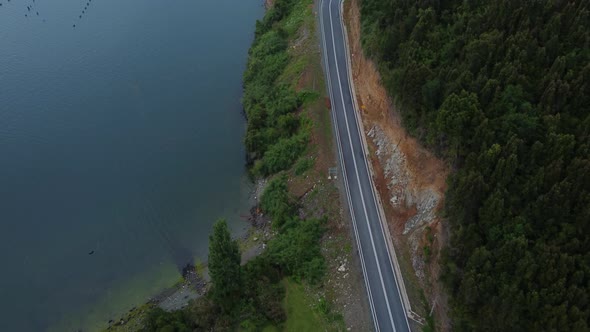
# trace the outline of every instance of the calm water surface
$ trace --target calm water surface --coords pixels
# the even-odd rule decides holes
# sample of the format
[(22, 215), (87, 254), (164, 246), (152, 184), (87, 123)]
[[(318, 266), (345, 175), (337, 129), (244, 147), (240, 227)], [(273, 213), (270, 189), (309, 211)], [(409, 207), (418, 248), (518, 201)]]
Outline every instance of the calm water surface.
[(141, 302), (179, 278), (178, 266), (191, 260), (205, 258), (209, 228), (217, 217), (227, 217), (236, 232), (244, 227), (239, 215), (247, 213), (249, 184), (244, 175), (243, 120), (240, 107), (241, 79), (256, 20), (263, 14), (262, 2), (257, 0), (0, 0), (0, 183), (0, 331), (91, 330), (103, 327), (109, 319)]

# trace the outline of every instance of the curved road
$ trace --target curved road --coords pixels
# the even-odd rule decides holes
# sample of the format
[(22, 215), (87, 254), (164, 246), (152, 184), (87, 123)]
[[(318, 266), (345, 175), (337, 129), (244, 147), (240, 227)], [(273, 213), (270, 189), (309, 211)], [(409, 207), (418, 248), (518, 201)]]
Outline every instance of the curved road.
[(341, 17), (341, 0), (320, 0), (320, 19), (324, 64), (331, 100), (332, 113), (338, 146), (341, 167), (354, 230), (375, 330), (381, 331), (410, 332), (409, 324), (385, 235), (371, 182), (371, 178), (362, 141), (361, 131), (352, 96), (343, 23)]

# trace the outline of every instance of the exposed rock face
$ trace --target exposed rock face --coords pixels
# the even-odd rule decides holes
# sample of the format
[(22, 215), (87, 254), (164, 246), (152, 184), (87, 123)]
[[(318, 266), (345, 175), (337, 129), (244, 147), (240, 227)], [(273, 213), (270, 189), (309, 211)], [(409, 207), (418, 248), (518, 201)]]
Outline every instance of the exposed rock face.
[(424, 190), (420, 190), (417, 195), (413, 195), (416, 202), (417, 214), (415, 215), (406, 222), (403, 234), (405, 235), (412, 230), (425, 225), (431, 223), (435, 220), (436, 216), (436, 210), (438, 206), (440, 200), (440, 196), (435, 192), (429, 189)]
[(403, 234), (406, 235), (413, 230), (428, 224), (434, 221), (436, 217), (436, 212), (441, 198), (439, 194), (430, 188), (422, 189), (412, 185), (416, 181), (412, 178), (412, 174), (409, 170), (406, 156), (399, 147), (399, 143), (392, 142), (378, 125), (374, 125), (369, 132), (368, 135), (373, 141), (377, 148), (376, 154), (383, 168), (385, 178), (388, 180), (387, 187), (390, 194), (389, 202), (394, 209), (404, 208), (405, 209), (415, 209), (416, 213), (412, 217), (405, 221), (404, 226)]
[(388, 184), (388, 188), (391, 195), (389, 201), (395, 209), (404, 205), (411, 205), (413, 200), (408, 191), (408, 184), (410, 179), (410, 175), (408, 171), (405, 157), (399, 148), (399, 144), (392, 143), (379, 126), (375, 124), (368, 134), (378, 148), (376, 153), (383, 167), (385, 177), (390, 180)]

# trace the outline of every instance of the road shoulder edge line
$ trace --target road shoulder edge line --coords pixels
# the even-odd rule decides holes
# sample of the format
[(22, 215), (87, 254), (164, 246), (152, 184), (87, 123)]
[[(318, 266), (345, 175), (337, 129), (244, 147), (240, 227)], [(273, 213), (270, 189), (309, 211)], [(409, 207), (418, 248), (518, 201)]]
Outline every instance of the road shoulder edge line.
[(361, 138), (363, 152), (365, 156), (365, 162), (370, 173), (370, 177), (371, 189), (376, 202), (379, 215), (379, 219), (388, 248), (388, 253), (396, 274), (400, 293), (402, 298), (402, 303), (406, 312), (406, 321), (408, 316), (413, 319), (415, 315), (411, 309), (411, 304), (408, 296), (400, 266), (397, 257), (385, 215), (381, 197), (376, 189), (374, 181), (374, 171), (372, 165), (368, 160), (370, 158), (368, 144), (366, 140), (364, 124), (360, 115), (352, 70), (352, 66), (349, 43), (349, 39), (346, 24), (344, 24), (344, 0), (340, 1), (340, 11), (341, 9), (340, 21), (344, 34), (344, 43), (346, 51), (347, 67), (349, 79), (349, 84), (353, 101), (353, 107), (358, 129), (359, 129)]

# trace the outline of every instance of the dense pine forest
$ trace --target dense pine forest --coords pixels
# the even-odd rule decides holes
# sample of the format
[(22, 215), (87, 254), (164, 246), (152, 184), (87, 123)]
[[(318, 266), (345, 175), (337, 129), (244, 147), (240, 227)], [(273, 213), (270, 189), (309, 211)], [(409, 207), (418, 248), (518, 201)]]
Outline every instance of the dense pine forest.
[(444, 213), (451, 226), (451, 241), (444, 263), (444, 280), (451, 295), (453, 331), (588, 331), (590, 318), (590, 24), (589, 1), (484, 0), (361, 0), (363, 48), (378, 63), (384, 84), (401, 112), (406, 127), (432, 149), (446, 158), (454, 170), (450, 177)]

